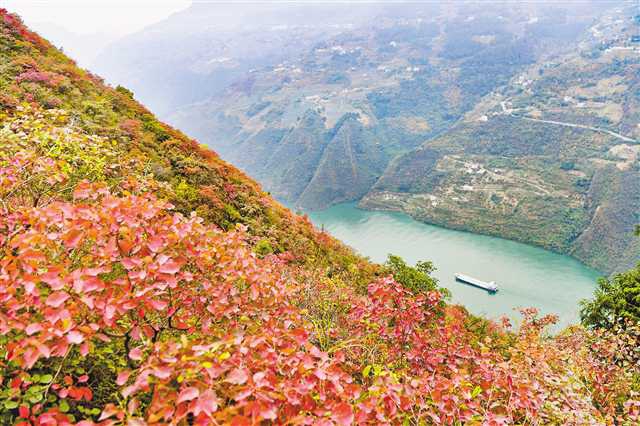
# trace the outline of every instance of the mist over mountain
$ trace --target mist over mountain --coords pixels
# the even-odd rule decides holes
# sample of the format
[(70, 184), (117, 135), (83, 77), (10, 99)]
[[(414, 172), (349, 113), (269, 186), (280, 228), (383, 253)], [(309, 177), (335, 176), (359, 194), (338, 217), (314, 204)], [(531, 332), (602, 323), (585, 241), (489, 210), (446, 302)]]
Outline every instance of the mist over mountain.
[(349, 28), (369, 24), (376, 15), (391, 6), (384, 4), (357, 5), (325, 3), (296, 4), (292, 3), (194, 3), (190, 8), (140, 32), (126, 37), (110, 46), (95, 60), (94, 69), (107, 77), (111, 81), (131, 87), (142, 101), (163, 117), (183, 105), (208, 99), (212, 96), (221, 94), (224, 89), (253, 69), (271, 65), (302, 54), (318, 41), (337, 34)]
[(631, 42), (639, 27), (633, 2), (448, 2), (363, 4), (198, 4), (111, 46), (97, 61), (97, 69), (109, 78), (133, 88), (135, 96), (179, 128), (200, 139), (262, 183), (275, 197), (304, 209), (322, 209), (339, 202), (358, 201), (362, 208), (403, 211), (425, 222), (510, 238), (572, 255), (607, 272), (627, 268), (635, 262), (636, 241), (631, 237), (640, 206), (635, 195), (627, 197), (612, 194), (636, 194), (639, 127), (637, 108), (638, 43)]
[(94, 62), (100, 54), (106, 47), (115, 42), (121, 37), (117, 35), (104, 33), (82, 34), (75, 33), (57, 24), (48, 22), (41, 22), (37, 24), (39, 33), (46, 37), (51, 43), (60, 48), (80, 66), (87, 69), (92, 67)]

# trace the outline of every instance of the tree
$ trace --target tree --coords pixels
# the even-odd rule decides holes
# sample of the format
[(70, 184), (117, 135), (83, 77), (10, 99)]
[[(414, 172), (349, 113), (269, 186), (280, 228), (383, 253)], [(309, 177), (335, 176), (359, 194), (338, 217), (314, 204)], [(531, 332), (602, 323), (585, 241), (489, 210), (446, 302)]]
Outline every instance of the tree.
[(594, 298), (590, 300), (581, 301), (581, 320), (586, 327), (611, 329), (617, 325), (621, 325), (628, 321), (635, 323), (640, 323), (640, 264), (627, 272), (617, 274), (610, 278), (601, 278), (598, 282), (598, 287), (595, 292)]
[(391, 254), (389, 254), (384, 266), (389, 274), (391, 274), (396, 281), (415, 294), (424, 293), (436, 290), (440, 291), (443, 295), (448, 296), (449, 294), (448, 290), (438, 286), (438, 280), (429, 275), (436, 269), (431, 261), (418, 261), (415, 267), (409, 266), (401, 257)]

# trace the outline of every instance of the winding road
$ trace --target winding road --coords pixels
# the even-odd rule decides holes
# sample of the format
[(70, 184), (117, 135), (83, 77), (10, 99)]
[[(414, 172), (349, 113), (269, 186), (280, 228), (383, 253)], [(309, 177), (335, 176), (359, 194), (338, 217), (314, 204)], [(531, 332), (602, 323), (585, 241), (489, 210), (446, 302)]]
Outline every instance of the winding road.
[(628, 142), (636, 143), (640, 143), (638, 140), (631, 138), (610, 130), (596, 127), (578, 124), (551, 120), (537, 119), (523, 116), (515, 114), (508, 109), (504, 101), (500, 103), (503, 113), (512, 117), (521, 119), (529, 121), (538, 122), (563, 126), (567, 127), (578, 128), (584, 129), (607, 134), (621, 140)]

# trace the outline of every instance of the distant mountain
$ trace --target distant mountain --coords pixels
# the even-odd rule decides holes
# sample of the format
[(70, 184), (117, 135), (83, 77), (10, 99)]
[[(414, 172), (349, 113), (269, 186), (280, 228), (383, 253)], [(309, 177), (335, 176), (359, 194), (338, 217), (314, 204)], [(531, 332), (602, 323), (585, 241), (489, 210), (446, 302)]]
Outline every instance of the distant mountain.
[[(402, 210), (419, 219), (441, 225), (512, 238), (573, 255), (605, 271), (620, 270), (632, 265), (638, 256), (630, 231), (638, 220), (637, 155), (637, 48), (629, 41), (634, 30), (633, 9), (615, 8), (606, 11), (574, 6), (510, 5), (499, 10), (452, 3), (434, 13), (419, 10), (411, 16), (396, 16), (376, 20), (374, 25), (348, 30), (317, 44), (302, 56), (254, 71), (216, 98), (180, 109), (170, 117), (172, 122), (214, 147), (226, 158), (260, 180), (275, 196), (304, 208), (319, 209), (338, 202), (358, 200), (364, 208)], [(572, 122), (621, 133), (622, 139), (606, 132), (533, 120)]]
[(275, 64), (304, 52), (316, 42), (351, 27), (366, 24), (383, 5), (356, 7), (346, 4), (247, 3), (243, 2), (219, 4), (195, 2), (192, 6), (138, 33), (126, 37), (107, 48), (96, 60), (93, 67), (110, 81), (129, 86), (140, 100), (163, 117), (182, 105), (205, 100), (224, 91), (229, 85), (253, 69)]
[[(314, 5), (314, 9), (288, 5), (237, 5), (229, 10), (202, 3), (118, 44), (101, 57), (106, 76), (121, 76), (140, 98), (176, 126), (203, 141), (258, 180), (277, 198), (305, 209), (321, 209), (335, 203), (358, 200), (363, 208), (402, 210), (419, 219), (446, 226), (507, 237), (572, 255), (607, 272), (631, 266), (637, 257), (629, 231), (638, 220), (634, 186), (637, 163), (637, 46), (630, 41), (636, 27), (633, 5), (628, 2), (480, 3), (472, 1), (364, 6)], [(592, 127), (602, 130), (551, 123), (555, 121)]]
[[(354, 179), (360, 180), (360, 171), (384, 169), (390, 159), (447, 130), (483, 97), (544, 55), (550, 48), (570, 44), (592, 18), (583, 18), (578, 23), (565, 20), (559, 36), (530, 36), (541, 27), (559, 24), (553, 10), (538, 18), (538, 11), (523, 12), (520, 6), (509, 9), (513, 15), (506, 17), (479, 8), (463, 7), (454, 3), (449, 7), (441, 7), (437, 10), (397, 11), (406, 14), (377, 20), (376, 24), (342, 32), (315, 44), (309, 51), (275, 65), (253, 71), (226, 90), (222, 96), (177, 110), (170, 118), (179, 126), (208, 142), (225, 156), (265, 182), (271, 191), (290, 202), (299, 202), (303, 207), (320, 208), (334, 202), (344, 201), (343, 197), (309, 197), (315, 190), (306, 191), (305, 200), (298, 200), (320, 166), (333, 164), (332, 152), (338, 154), (345, 151), (325, 148), (343, 144), (340, 127), (346, 123), (361, 123), (348, 133), (367, 131), (372, 154), (367, 165), (360, 160), (354, 163)], [(296, 128), (314, 140), (310, 151), (291, 142), (300, 135)], [(296, 175), (294, 169), (301, 156), (308, 160), (310, 174)], [(369, 188), (363, 188), (353, 199), (359, 198)], [(315, 182), (324, 174), (320, 169)], [(315, 114), (320, 119), (308, 119)], [(271, 165), (281, 163), (275, 170)]]
[(402, 210), (421, 220), (450, 227), (512, 238), (570, 254), (603, 271), (622, 270), (637, 263), (640, 247), (633, 235), (634, 225), (640, 221), (640, 45), (630, 41), (639, 31), (631, 9), (613, 9), (593, 24), (570, 51), (527, 67), (508, 83), (486, 96), (447, 132), (396, 158), (359, 205), (366, 208)]

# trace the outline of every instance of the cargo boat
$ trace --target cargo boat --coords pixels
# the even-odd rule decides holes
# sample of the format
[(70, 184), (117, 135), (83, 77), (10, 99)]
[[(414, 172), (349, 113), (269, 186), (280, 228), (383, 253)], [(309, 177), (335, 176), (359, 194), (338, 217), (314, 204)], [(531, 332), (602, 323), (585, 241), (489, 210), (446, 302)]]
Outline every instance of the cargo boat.
[(491, 293), (494, 293), (498, 291), (498, 287), (494, 281), (488, 282), (483, 281), (460, 273), (456, 273), (454, 278), (458, 281), (480, 288), (485, 290)]

